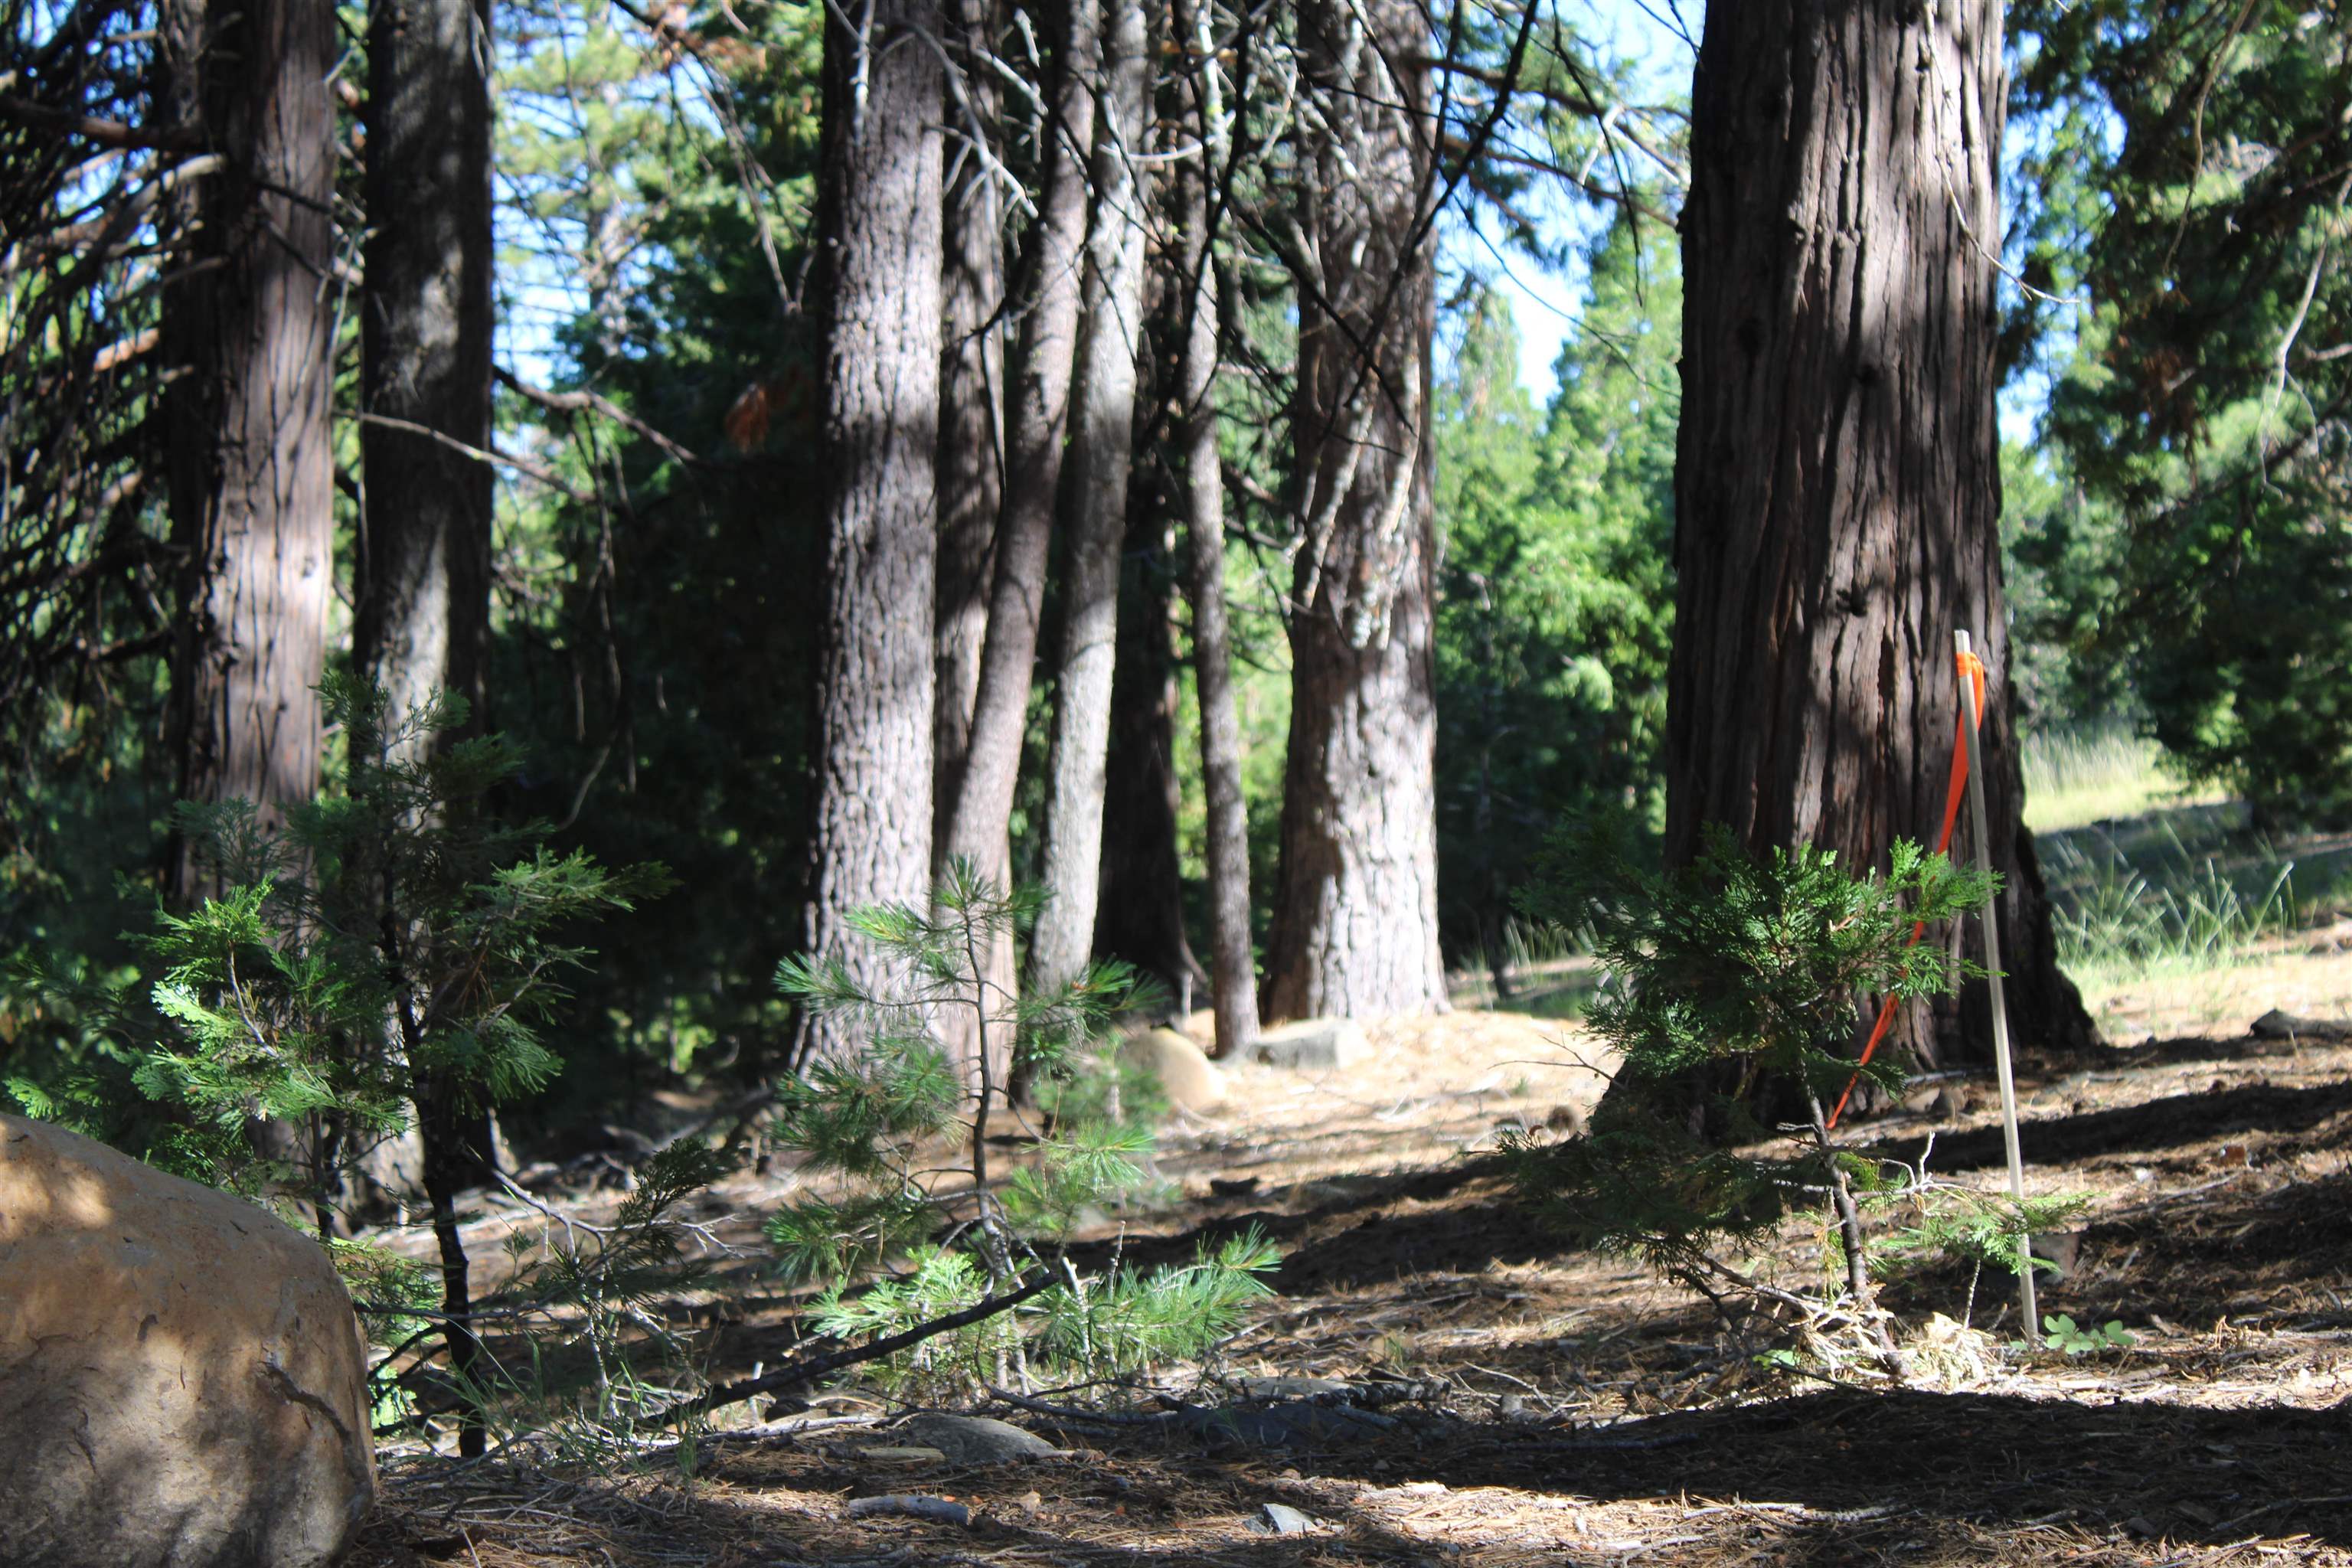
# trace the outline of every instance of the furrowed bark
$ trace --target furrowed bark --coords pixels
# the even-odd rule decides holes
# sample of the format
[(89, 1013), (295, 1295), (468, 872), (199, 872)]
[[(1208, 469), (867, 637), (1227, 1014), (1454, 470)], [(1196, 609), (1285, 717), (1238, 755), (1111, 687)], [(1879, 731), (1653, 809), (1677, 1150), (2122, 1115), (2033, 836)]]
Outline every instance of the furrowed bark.
[[(819, 259), (827, 324), (825, 448), (831, 485), (816, 755), (819, 770), (805, 951), (842, 960), (860, 983), (883, 990), (891, 979), (879, 952), (847, 923), (856, 908), (887, 900), (924, 904), (930, 891), (934, 664), (932, 625), (937, 545), (934, 468), (940, 413), (941, 232), (940, 67), (931, 46), (943, 24), (937, 0), (873, 0), (866, 6), (827, 7)], [(841, 1020), (803, 1016), (797, 1059), (856, 1053), (864, 1041)]]
[[(167, 740), (184, 799), (254, 802), (266, 826), (317, 791), (322, 746), (317, 684), (323, 674), (332, 531), (331, 365), (333, 116), (326, 82), (337, 53), (332, 8), (321, 0), (178, 0), (163, 14), (165, 75), (159, 116), (208, 136), (225, 162), (194, 193), (193, 255), (165, 290), (163, 343), (169, 364), (185, 368), (163, 397), (170, 460), (169, 503), (174, 544), (184, 556)], [(179, 844), (173, 857), (175, 897), (183, 902), (220, 889)]]
[[(1981, 0), (1942, 5), (1776, 0), (1710, 9), (1695, 85), (1692, 190), (1685, 214), (1685, 389), (1675, 479), (1677, 599), (1666, 743), (1668, 859), (1688, 861), (1707, 822), (1722, 822), (1751, 850), (1808, 842), (1832, 847), (1846, 865), (1884, 867), (1894, 837), (1935, 841), (1958, 707), (1951, 632), (1976, 633), (2000, 697), (1986, 716), (1987, 788), (2014, 1032), (2045, 1047), (2081, 1047), (2095, 1037), (2074, 987), (2057, 969), (2050, 912), (2022, 805), (2000, 557), (1994, 258), (2000, 237), (1996, 164), (2003, 121), (2000, 11)], [(1981, 985), (1957, 1008), (1913, 1009), (1902, 1039), (1927, 1064), (1980, 1059), (1990, 1047)]]
[(1302, 9), (1302, 59), (1328, 121), (1299, 217), (1310, 274), (1301, 289), (1299, 366), (1293, 416), (1295, 484), (1305, 525), (1292, 611), (1293, 719), (1286, 759), (1281, 852), (1265, 1003), (1268, 1017), (1444, 1012), (1447, 1005), (1438, 934), (1435, 853), (1433, 604), (1435, 542), (1429, 425), (1433, 246), (1420, 214), (1430, 183), (1426, 78), (1418, 65), (1421, 13), (1403, 0), (1379, 0), (1363, 6), (1316, 4)]

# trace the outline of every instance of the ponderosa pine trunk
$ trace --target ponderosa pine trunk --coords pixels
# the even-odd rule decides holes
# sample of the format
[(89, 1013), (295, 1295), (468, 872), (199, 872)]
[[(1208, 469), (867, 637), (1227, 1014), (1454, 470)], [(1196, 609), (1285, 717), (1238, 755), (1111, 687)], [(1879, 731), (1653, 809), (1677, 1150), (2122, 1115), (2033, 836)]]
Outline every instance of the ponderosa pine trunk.
[(1009, 828), (1036, 657), (1048, 559), (1064, 456), (1081, 301), (1087, 205), (1087, 172), (1095, 122), (1093, 90), (1100, 48), (1097, 0), (1067, 0), (1055, 54), (1037, 216), (1022, 265), (1023, 304), (1008, 383), (1005, 478), (982, 660), (963, 773), (950, 819), (947, 853), (967, 857), (1001, 886), (1009, 875)]
[(1294, 480), (1304, 528), (1290, 627), (1293, 703), (1265, 1010), (1269, 1018), (1443, 1012), (1447, 1005), (1438, 932), (1434, 809), (1433, 605), (1435, 544), (1429, 419), (1434, 245), (1422, 205), (1432, 197), (1426, 78), (1413, 61), (1424, 54), (1423, 15), (1409, 0), (1372, 0), (1361, 6), (1318, 2), (1301, 8), (1301, 60), (1327, 127), (1315, 143), (1298, 217), (1307, 257), (1300, 289), (1298, 372), (1293, 411)]
[[(886, 989), (892, 980), (880, 953), (848, 924), (855, 909), (885, 901), (925, 904), (930, 890), (935, 652), (932, 629), (937, 549), (934, 470), (940, 416), (941, 230), (940, 63), (934, 50), (944, 20), (937, 0), (875, 0), (826, 9), (818, 263), (826, 324), (825, 464), (830, 481), (824, 615), (815, 757), (818, 774), (804, 948), (842, 962), (861, 984)], [(797, 1058), (855, 1054), (865, 1042), (845, 1021), (803, 1017)]]
[[(954, 799), (941, 814), (948, 825), (940, 857), (965, 857), (999, 889), (1010, 883), (1010, 826), (1037, 652), (1050, 548), (1063, 461), (1081, 300), (1087, 217), (1087, 166), (1095, 120), (1093, 88), (1101, 47), (1095, 0), (1066, 0), (1055, 50), (1040, 164), (1039, 216), (1031, 226), (1022, 268), (1024, 298), (1006, 393), (1003, 485), (971, 722)], [(979, 1083), (978, 1061), (969, 1059), (978, 1029), (952, 1016), (941, 1024), (966, 1083)], [(1012, 936), (1007, 932), (986, 954), (987, 981), (1005, 993), (1018, 985)], [(988, 1080), (1001, 1086), (1013, 1084), (1013, 1029), (992, 1028)]]
[(1193, 668), (1201, 737), (1215, 1056), (1236, 1059), (1255, 1043), (1258, 1027), (1246, 809), (1242, 785), (1242, 750), (1233, 687), (1231, 632), (1224, 594), (1223, 479), (1218, 442), (1215, 382), (1220, 362), (1221, 331), (1211, 202), (1213, 184), (1222, 176), (1225, 146), (1207, 5), (1194, 0), (1187, 33), (1194, 52), (1189, 94), (1199, 142), (1212, 153), (1177, 175), (1185, 273), (1184, 337), (1178, 377), (1177, 430), (1182, 455)]
[(1150, 546), (1126, 552), (1107, 769), (1097, 910), (1091, 948), (1098, 958), (1124, 960), (1164, 986), (1171, 1000), (1180, 1002), (1205, 988), (1208, 978), (1192, 950), (1187, 933), (1178, 828), (1181, 797), (1174, 754), (1179, 695), (1172, 619), (1176, 570), (1169, 517), (1175, 499), (1150, 482), (1145, 472), (1136, 476), (1138, 515), (1130, 523), (1130, 539), (1150, 539)]
[(1034, 992), (1049, 992), (1080, 976), (1089, 961), (1099, 895), (1099, 868), (1118, 602), (1119, 558), (1126, 523), (1139, 360), (1143, 342), (1144, 220), (1142, 167), (1150, 72), (1148, 25), (1142, 0), (1112, 0), (1108, 6), (1098, 123), (1090, 167), (1093, 202), (1088, 232), (1083, 319), (1071, 407), (1068, 552), (1063, 580), (1064, 631), (1056, 674), (1043, 880), (1046, 900), (1033, 933), (1028, 984)]
[(940, 514), (940, 546), (935, 598), (934, 850), (941, 869), (950, 852), (951, 820), (970, 745), (987, 628), (1003, 468), (1003, 245), (999, 193), (988, 159), (997, 154), (1000, 80), (987, 62), (1001, 16), (995, 0), (950, 0), (952, 72), (946, 77), (942, 258), (943, 337), (940, 369), (940, 418), (936, 466)]
[[(1940, 820), (1958, 708), (1952, 632), (1971, 631), (1996, 683), (1984, 731), (1993, 863), (2009, 883), (2000, 906), (2011, 1027), (2021, 1040), (2069, 1047), (2095, 1037), (2074, 988), (2057, 969), (2048, 906), (2021, 805), (1997, 524), (2000, 501), (1995, 396), (1997, 164), (2004, 116), (2000, 8), (1986, 0), (1925, 7), (1895, 0), (1759, 0), (1709, 7), (1694, 91), (1693, 184), (1685, 212), (1684, 402), (1675, 475), (1677, 599), (1666, 742), (1668, 860), (1687, 862), (1708, 823), (1721, 823), (1751, 851), (1807, 842), (1833, 848), (1845, 865), (1883, 867), (1896, 836), (1933, 844)], [(1979, 1059), (1990, 1045), (1981, 1003), (1907, 1025), (1908, 1045), (1928, 1064)]]
[(386, 691), (394, 719), (446, 690), (457, 691), (479, 714), (488, 622), (494, 474), (487, 463), (426, 434), (431, 431), (479, 452), (490, 445), (493, 313), (488, 7), (478, 0), (377, 0), (370, 17), (365, 188), (369, 222), (362, 320), (362, 437), (365, 499), (353, 635), (354, 662)]
[[(331, 325), (337, 301), (332, 279), (333, 115), (327, 81), (339, 51), (332, 7), (322, 0), (177, 0), (164, 11), (163, 118), (196, 130), (225, 160), (195, 195), (194, 249), (164, 290), (163, 344), (175, 375), (165, 398), (172, 535), (183, 560), (168, 737), (183, 799), (253, 802), (267, 825), (316, 793), (321, 760), (320, 681), (332, 582)], [(190, 865), (184, 845), (173, 856), (174, 895), (184, 902), (218, 889), (210, 873)]]

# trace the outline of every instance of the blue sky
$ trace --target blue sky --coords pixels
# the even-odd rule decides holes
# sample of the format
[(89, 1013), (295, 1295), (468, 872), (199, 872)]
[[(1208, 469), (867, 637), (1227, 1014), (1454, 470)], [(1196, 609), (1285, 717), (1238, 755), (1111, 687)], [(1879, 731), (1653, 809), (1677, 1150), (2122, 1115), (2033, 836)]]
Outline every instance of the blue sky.
[[(1585, 285), (1580, 270), (1566, 272), (1549, 270), (1523, 257), (1488, 248), (1459, 226), (1444, 239), (1450, 262), (1488, 277), (1508, 299), (1521, 339), (1520, 380), (1541, 404), (1554, 389), (1553, 365), (1574, 324)], [(1685, 95), (1693, 61), (1689, 49), (1658, 17), (1673, 18), (1677, 8), (1672, 0), (1647, 0), (1648, 9), (1635, 0), (1582, 0), (1559, 6), (1562, 16), (1605, 56), (1614, 56), (1635, 66), (1655, 100)], [(1563, 236), (1588, 231), (1595, 220), (1587, 206), (1549, 191), (1537, 205), (1539, 216), (1558, 218)], [(1694, 37), (1705, 14), (1703, 0), (1680, 0), (1678, 12)]]

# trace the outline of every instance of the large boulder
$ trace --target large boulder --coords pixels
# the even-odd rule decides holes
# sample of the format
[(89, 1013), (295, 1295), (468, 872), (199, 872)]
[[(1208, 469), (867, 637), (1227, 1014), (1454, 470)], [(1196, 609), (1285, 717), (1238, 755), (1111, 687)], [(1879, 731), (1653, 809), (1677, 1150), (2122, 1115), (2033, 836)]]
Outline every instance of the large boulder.
[(375, 1493), (364, 1350), (347, 1293), (319, 1245), (241, 1199), (157, 1171), (105, 1146), (52, 1126), (0, 1114), (0, 1563), (18, 1568), (314, 1568), (341, 1552)]
[(1229, 1089), (1223, 1072), (1189, 1037), (1170, 1027), (1147, 1030), (1130, 1037), (1121, 1047), (1122, 1056), (1153, 1074), (1171, 1105), (1179, 1110), (1197, 1114), (1213, 1113), (1225, 1104)]

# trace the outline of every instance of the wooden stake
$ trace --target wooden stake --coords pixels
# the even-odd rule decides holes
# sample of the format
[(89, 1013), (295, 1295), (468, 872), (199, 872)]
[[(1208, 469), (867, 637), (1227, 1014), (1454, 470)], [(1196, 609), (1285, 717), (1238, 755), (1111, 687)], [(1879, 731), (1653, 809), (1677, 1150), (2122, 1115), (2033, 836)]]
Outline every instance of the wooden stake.
[[(2024, 1193), (2017, 1109), (1997, 925), (1997, 899), (1988, 903), (1982, 912), (1986, 968), (1990, 973), (1990, 1007), (2010, 1189), (2012, 1198), (2022, 1205)], [(1978, 869), (1990, 873), (1990, 837), (1983, 792), (1979, 727), (1981, 719), (1975, 683), (1963, 670), (1959, 682), (1968, 721), (1961, 728), (1968, 756), (1968, 789)], [(2029, 1237), (2020, 1237), (2019, 1279), (2027, 1344), (2037, 1349), (2042, 1341)], [(1970, 636), (1966, 630), (1955, 632), (1956, 648), (1963, 657), (1970, 653)]]

